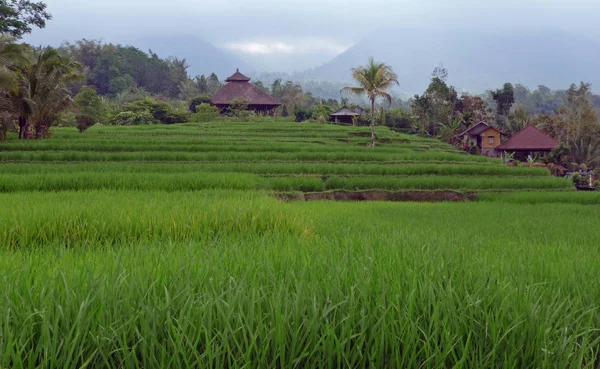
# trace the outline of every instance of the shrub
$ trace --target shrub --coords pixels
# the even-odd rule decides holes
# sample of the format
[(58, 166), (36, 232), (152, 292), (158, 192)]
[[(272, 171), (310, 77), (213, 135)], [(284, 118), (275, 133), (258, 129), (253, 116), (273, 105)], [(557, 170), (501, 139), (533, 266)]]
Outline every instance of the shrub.
[(329, 121), (330, 117), (330, 115), (333, 111), (331, 107), (327, 105), (322, 104), (314, 107), (311, 111), (311, 118), (320, 122), (327, 121)]
[(80, 133), (82, 133), (95, 124), (94, 120), (90, 117), (86, 115), (78, 115), (76, 118), (76, 126), (78, 129)]
[(206, 104), (211, 105), (212, 103), (211, 99), (207, 94), (203, 94), (199, 96), (192, 99), (189, 106), (189, 110), (194, 113), (197, 113), (197, 107), (201, 105), (202, 104)]
[(242, 98), (236, 98), (229, 103), (229, 107), (228, 110), (229, 114), (241, 118), (246, 117), (249, 115), (248, 108), (248, 101)]
[(138, 115), (143, 112), (149, 113), (155, 121), (165, 124), (183, 123), (187, 122), (189, 118), (187, 113), (173, 109), (167, 102), (161, 101), (157, 101), (151, 98), (144, 98), (146, 99), (139, 100), (126, 105), (122, 112), (126, 112), (128, 111)]
[(214, 120), (218, 115), (218, 108), (210, 105), (206, 103), (202, 103), (195, 107), (196, 113), (192, 115), (190, 120), (193, 122), (208, 122)]
[(145, 111), (141, 111), (137, 112), (133, 111), (122, 111), (114, 116), (111, 120), (111, 123), (115, 125), (135, 125), (150, 124), (154, 123), (154, 118), (149, 112)]

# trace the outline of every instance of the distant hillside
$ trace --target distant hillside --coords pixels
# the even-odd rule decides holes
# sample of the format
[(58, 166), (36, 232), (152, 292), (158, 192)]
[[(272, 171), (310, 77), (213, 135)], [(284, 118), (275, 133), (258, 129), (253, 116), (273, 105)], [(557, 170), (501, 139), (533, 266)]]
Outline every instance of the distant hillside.
[(185, 58), (189, 66), (188, 73), (191, 77), (203, 74), (207, 75), (213, 72), (223, 79), (229, 76), (235, 72), (236, 68), (243, 70), (251, 70), (252, 68), (246, 63), (227, 51), (222, 50), (203, 40), (197, 37), (189, 36), (184, 36), (180, 37), (146, 37), (132, 42), (132, 45), (146, 51), (150, 49), (161, 57), (166, 57), (173, 56), (181, 59)]
[(518, 35), (507, 35), (474, 32), (444, 31), (419, 31), (406, 29), (389, 31), (369, 36), (328, 63), (303, 73), (300, 78), (344, 81), (350, 80), (350, 68), (366, 63), (368, 56), (373, 56), (378, 60), (391, 64), (399, 76), (402, 91), (421, 92), (427, 87), (432, 70), (441, 63), (449, 70), (449, 82), (461, 89), (476, 92), (491, 88), (498, 88), (505, 82), (519, 83), (532, 87), (542, 84), (553, 89), (565, 89), (573, 82), (586, 81), (600, 87), (600, 75), (597, 68), (597, 62), (600, 58), (600, 43), (558, 32), (553, 33)]

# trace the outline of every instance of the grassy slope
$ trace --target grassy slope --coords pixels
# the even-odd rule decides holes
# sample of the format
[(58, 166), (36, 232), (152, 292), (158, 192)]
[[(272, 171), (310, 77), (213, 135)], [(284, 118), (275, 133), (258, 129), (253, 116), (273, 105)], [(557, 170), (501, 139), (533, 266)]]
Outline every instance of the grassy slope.
[(0, 145), (0, 191), (38, 190), (48, 191), (98, 189), (189, 190), (212, 189), (235, 189), (288, 191), (365, 190), (454, 190), (571, 189), (570, 181), (550, 177), (546, 169), (505, 167), (500, 160), (466, 154), (439, 141), (395, 133), (385, 128), (378, 128), (380, 145), (373, 149), (365, 146), (369, 140), (368, 128), (301, 123), (209, 123), (170, 126), (110, 127), (93, 127), (83, 135), (72, 129), (57, 129), (52, 139), (41, 141), (10, 141)]

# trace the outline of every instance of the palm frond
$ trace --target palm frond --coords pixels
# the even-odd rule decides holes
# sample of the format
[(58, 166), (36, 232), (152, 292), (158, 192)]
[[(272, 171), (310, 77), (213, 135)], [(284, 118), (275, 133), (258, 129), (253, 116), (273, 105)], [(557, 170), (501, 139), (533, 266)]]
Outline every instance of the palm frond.
[(341, 95), (342, 94), (350, 94), (358, 96), (364, 96), (366, 93), (367, 95), (367, 90), (365, 88), (359, 87), (345, 87), (340, 90)]

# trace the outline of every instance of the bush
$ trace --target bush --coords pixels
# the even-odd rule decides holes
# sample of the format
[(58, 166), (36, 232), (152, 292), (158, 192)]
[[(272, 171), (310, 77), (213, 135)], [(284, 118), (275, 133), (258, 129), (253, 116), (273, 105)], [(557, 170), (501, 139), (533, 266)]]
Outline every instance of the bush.
[(94, 120), (90, 117), (86, 115), (78, 115), (76, 118), (76, 126), (78, 129), (80, 133), (84, 133), (87, 129), (95, 124)]
[(228, 110), (230, 114), (230, 115), (242, 118), (249, 116), (248, 107), (248, 101), (242, 98), (236, 98), (229, 103), (229, 107)]
[(312, 114), (311, 110), (308, 110), (296, 108), (295, 111), (295, 119), (297, 122), (301, 122), (309, 120), (311, 118), (311, 114)]
[(311, 118), (314, 120), (321, 122), (325, 122), (329, 121), (330, 117), (330, 115), (333, 111), (331, 107), (327, 105), (322, 104), (314, 107), (311, 111)]
[(192, 99), (189, 106), (189, 110), (194, 113), (197, 113), (197, 107), (201, 105), (202, 104), (206, 104), (211, 105), (212, 101), (210, 97), (206, 94), (203, 94), (199, 96)]
[(192, 115), (190, 120), (193, 122), (207, 122), (215, 120), (218, 115), (218, 108), (210, 105), (206, 103), (202, 103), (194, 108), (196, 113)]
[(187, 122), (189, 118), (187, 113), (173, 109), (167, 102), (161, 101), (157, 101), (151, 98), (146, 98), (131, 103), (125, 106), (125, 108), (118, 115), (125, 112), (131, 112), (137, 115), (144, 112), (148, 113), (152, 116), (154, 121), (165, 124), (183, 123)]
[(145, 111), (133, 112), (135, 111), (122, 111), (114, 116), (111, 120), (111, 123), (115, 125), (135, 125), (150, 124), (154, 123), (154, 118), (149, 112)]

